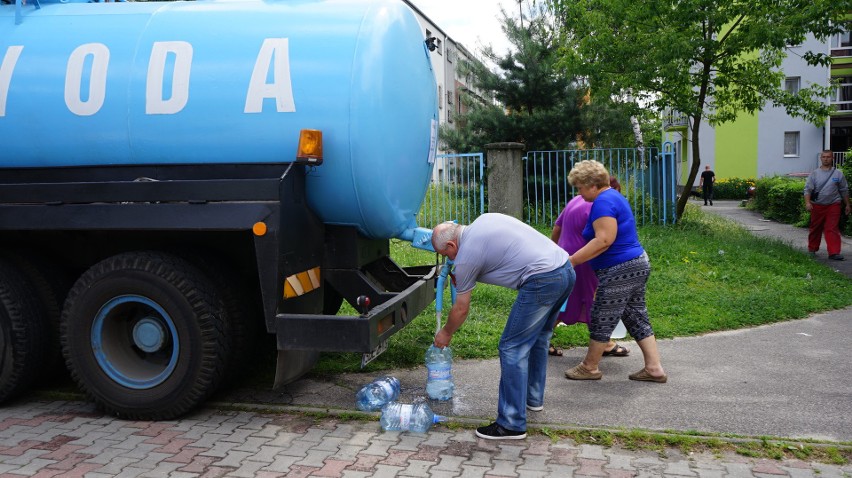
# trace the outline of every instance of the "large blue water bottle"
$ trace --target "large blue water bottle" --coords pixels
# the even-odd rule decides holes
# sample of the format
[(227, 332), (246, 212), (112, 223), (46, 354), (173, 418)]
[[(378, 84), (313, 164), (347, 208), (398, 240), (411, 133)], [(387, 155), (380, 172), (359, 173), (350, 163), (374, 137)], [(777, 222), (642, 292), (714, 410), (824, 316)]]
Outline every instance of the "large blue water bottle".
[(442, 416), (434, 414), (426, 402), (417, 402), (413, 404), (404, 404), (396, 402), (391, 402), (382, 409), (382, 414), (380, 420), (380, 424), (383, 430), (388, 431), (409, 431), (419, 433), (424, 433), (428, 431), (434, 423), (438, 423), (447, 420)]
[(432, 399), (439, 400), (448, 400), (453, 397), (454, 385), (451, 368), (452, 366), (452, 353), (450, 347), (438, 348), (433, 345), (426, 350), (425, 362), (428, 372), (426, 388), (427, 396)]
[(359, 410), (366, 411), (374, 411), (379, 410), (388, 403), (397, 400), (400, 394), (400, 383), (397, 378), (389, 376), (384, 376), (375, 379), (370, 383), (361, 388), (356, 394), (356, 405)]

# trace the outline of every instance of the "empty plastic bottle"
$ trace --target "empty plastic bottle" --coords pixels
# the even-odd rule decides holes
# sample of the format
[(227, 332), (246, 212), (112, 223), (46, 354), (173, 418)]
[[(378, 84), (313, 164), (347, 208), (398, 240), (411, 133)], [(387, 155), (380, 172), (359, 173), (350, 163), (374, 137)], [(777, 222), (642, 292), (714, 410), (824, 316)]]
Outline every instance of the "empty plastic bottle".
[(440, 348), (430, 345), (426, 352), (425, 362), (428, 372), (426, 391), (429, 398), (439, 400), (448, 400), (453, 397), (454, 385), (451, 369), (452, 365), (452, 353), (450, 347)]
[(397, 400), (400, 394), (400, 383), (397, 378), (389, 376), (383, 376), (374, 380), (360, 389), (356, 394), (356, 405), (359, 410), (366, 411), (374, 411), (379, 410), (388, 403)]
[(383, 430), (388, 431), (409, 431), (419, 433), (424, 433), (428, 431), (434, 423), (438, 423), (446, 420), (446, 417), (434, 414), (426, 402), (417, 402), (413, 404), (404, 404), (396, 402), (392, 402), (383, 407), (380, 423)]

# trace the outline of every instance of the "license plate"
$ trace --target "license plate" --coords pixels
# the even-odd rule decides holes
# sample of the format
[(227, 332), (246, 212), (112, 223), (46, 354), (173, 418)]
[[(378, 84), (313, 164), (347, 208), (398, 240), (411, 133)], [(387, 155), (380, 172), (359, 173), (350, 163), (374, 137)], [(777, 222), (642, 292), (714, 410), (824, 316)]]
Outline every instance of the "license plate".
[(386, 340), (378, 345), (373, 351), (366, 353), (362, 354), (361, 367), (362, 369), (380, 355), (387, 350), (388, 346), (388, 341)]

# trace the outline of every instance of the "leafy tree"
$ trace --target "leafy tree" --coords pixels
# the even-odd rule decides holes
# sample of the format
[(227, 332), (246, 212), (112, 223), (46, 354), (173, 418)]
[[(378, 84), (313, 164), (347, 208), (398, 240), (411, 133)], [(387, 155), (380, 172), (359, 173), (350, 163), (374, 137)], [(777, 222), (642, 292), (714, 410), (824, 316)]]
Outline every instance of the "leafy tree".
[[(512, 18), (502, 8), (503, 30), (516, 50), (499, 54), (489, 45), (482, 48), (482, 54), (497, 67), (497, 72), (493, 72), (483, 63), (462, 63), (460, 73), (472, 79), (473, 89), (461, 97), (469, 111), (455, 118), (455, 128), (443, 126), (440, 134), (442, 145), (447, 149), (463, 152), (482, 150), (487, 143), (508, 141), (524, 143), (528, 150), (566, 149), (582, 130), (580, 108), (583, 97), (574, 79), (558, 66), (559, 57), (556, 46), (556, 34), (551, 24), (551, 17), (544, 7), (532, 5), (528, 18)], [(476, 96), (478, 90), (486, 98), (493, 98), (495, 103)]]
[[(734, 120), (740, 113), (753, 113), (763, 108), (767, 102), (786, 109), (788, 114), (804, 118), (817, 125), (822, 124), (831, 110), (825, 99), (831, 91), (831, 86), (809, 85), (792, 94), (783, 90), (784, 73), (778, 69), (789, 45), (801, 45), (809, 33), (822, 40), (842, 30), (842, 17), (852, 9), (851, 0), (548, 0), (562, 32), (563, 62), (588, 78), (593, 91), (618, 96), (627, 95), (648, 102), (657, 109), (672, 108), (688, 116), (693, 161), (684, 191), (678, 202), (676, 212), (681, 217), (700, 166), (699, 133), (703, 121), (716, 125)], [(823, 52), (809, 52), (802, 56), (810, 65), (828, 65), (831, 59)]]

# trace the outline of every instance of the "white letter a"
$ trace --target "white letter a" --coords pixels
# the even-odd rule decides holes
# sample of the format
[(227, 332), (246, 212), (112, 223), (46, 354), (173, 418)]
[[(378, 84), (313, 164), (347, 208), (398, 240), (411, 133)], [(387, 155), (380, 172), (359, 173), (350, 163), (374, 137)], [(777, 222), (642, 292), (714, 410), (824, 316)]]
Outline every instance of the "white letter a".
[[(262, 113), (263, 103), (264, 98), (275, 98), (277, 112), (295, 112), (295, 105), (292, 90), (290, 72), (288, 38), (266, 38), (263, 43), (259, 52), (249, 84), (244, 111), (246, 113)], [(273, 83), (266, 83), (271, 62), (272, 66), (273, 76)]]

